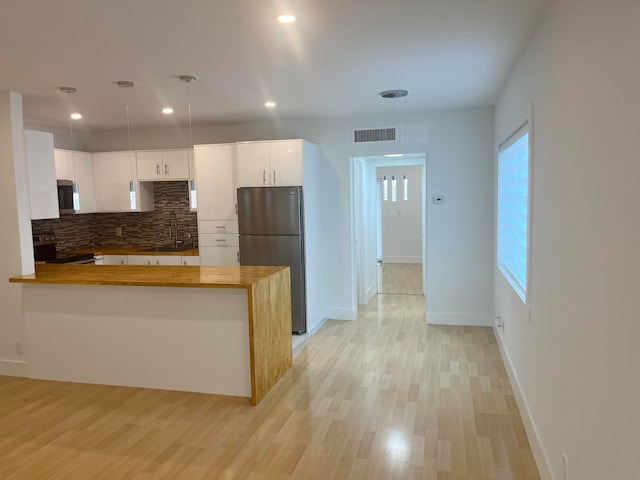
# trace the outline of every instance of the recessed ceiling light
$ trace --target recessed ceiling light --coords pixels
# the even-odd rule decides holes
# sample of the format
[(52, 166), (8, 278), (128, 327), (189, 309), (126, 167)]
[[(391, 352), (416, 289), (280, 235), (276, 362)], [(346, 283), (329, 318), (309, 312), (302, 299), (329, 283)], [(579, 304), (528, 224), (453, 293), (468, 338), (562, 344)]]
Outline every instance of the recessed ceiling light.
[(173, 108), (169, 107), (166, 107), (162, 109), (162, 113), (168, 115), (173, 113), (174, 112)]
[(403, 157), (405, 155), (400, 153), (398, 154), (388, 154), (382, 155), (387, 158), (399, 157)]
[(285, 14), (278, 16), (277, 19), (280, 23), (286, 23), (284, 24), (293, 23), (296, 21), (296, 17), (294, 15), (288, 14)]
[(75, 113), (71, 113), (70, 118), (74, 120), (78, 120), (82, 118), (82, 115), (80, 113), (74, 112)]
[(267, 101), (269, 102), (265, 102), (264, 106), (268, 108), (274, 108), (276, 105), (276, 103), (271, 101)]

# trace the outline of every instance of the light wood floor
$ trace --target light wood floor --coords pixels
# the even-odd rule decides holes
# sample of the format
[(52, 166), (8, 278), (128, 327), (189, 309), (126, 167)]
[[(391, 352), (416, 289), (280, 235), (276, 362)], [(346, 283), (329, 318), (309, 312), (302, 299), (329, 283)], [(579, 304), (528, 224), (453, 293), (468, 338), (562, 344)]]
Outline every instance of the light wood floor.
[(379, 263), (377, 267), (378, 281), (378, 293), (391, 294), (400, 294), (419, 295), (423, 294), (422, 269), (422, 264)]
[(246, 399), (168, 391), (63, 383), (0, 376), (0, 480), (176, 479), (277, 479), (386, 479), (539, 479), (516, 404), (490, 328), (425, 326), (424, 296), (379, 295), (361, 309), (356, 322), (329, 321), (300, 347), (292, 368), (257, 407), (251, 407)]

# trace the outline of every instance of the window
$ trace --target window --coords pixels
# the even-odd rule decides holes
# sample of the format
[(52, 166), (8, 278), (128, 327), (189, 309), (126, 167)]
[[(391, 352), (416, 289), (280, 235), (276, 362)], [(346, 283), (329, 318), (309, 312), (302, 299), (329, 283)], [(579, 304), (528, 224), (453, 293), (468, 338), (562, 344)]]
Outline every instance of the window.
[(500, 270), (523, 301), (527, 303), (527, 297), (529, 209), (529, 132), (528, 123), (519, 129), (500, 146), (498, 162), (497, 250), (497, 262)]

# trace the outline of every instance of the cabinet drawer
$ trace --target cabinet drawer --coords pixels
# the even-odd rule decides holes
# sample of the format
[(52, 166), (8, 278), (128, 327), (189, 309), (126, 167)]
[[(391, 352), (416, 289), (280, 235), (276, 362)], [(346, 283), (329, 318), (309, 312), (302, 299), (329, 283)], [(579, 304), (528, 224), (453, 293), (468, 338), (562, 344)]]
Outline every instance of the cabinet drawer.
[(200, 234), (199, 237), (199, 242), (200, 246), (211, 247), (232, 247), (230, 246), (239, 247), (239, 236), (236, 234)]
[(234, 220), (203, 220), (199, 222), (199, 233), (204, 234), (236, 234), (239, 232), (238, 227), (238, 222)]

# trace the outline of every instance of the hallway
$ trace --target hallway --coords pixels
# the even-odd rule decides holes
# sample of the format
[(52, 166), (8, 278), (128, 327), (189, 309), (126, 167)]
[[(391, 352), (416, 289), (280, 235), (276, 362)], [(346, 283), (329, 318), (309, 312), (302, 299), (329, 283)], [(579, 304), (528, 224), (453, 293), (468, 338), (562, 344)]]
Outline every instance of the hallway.
[(539, 478), (523, 427), (492, 331), (488, 328), (427, 326), (424, 322), (425, 304), (422, 295), (379, 295), (361, 309), (357, 321), (329, 321), (296, 350), (294, 365), (258, 407), (251, 407), (246, 399), (180, 392), (52, 382), (0, 376), (0, 477), (6, 480), (49, 479), (296, 479), (509, 479), (526, 480)]

